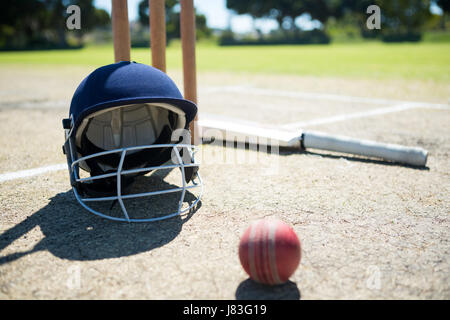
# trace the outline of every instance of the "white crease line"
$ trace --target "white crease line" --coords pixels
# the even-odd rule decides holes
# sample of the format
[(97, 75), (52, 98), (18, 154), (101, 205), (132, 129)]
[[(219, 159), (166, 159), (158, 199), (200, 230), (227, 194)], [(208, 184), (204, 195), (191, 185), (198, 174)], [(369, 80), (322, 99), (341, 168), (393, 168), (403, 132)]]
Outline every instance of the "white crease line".
[(253, 94), (267, 96), (274, 96), (292, 98), (298, 98), (312, 100), (320, 100), (335, 101), (357, 103), (380, 104), (382, 105), (391, 104), (407, 103), (424, 105), (431, 107), (435, 107), (439, 109), (450, 109), (450, 105), (433, 103), (412, 101), (406, 101), (390, 99), (368, 98), (351, 96), (332, 94), (313, 93), (297, 91), (276, 90), (259, 88), (247, 86), (219, 86), (217, 87), (204, 87), (203, 92), (205, 93), (232, 92), (246, 94)]
[(280, 127), (287, 129), (300, 129), (305, 127), (326, 124), (349, 120), (352, 119), (362, 118), (380, 115), (397, 112), (413, 109), (422, 108), (431, 109), (446, 110), (450, 110), (450, 108), (446, 107), (430, 106), (425, 103), (407, 103), (403, 104), (397, 105), (390, 107), (375, 109), (367, 111), (335, 116), (331, 117), (318, 119), (309, 121), (289, 123)]
[(401, 104), (393, 107), (381, 108), (364, 112), (360, 112), (349, 114), (341, 115), (325, 118), (317, 119), (309, 121), (289, 123), (280, 127), (290, 129), (300, 129), (305, 127), (326, 124), (344, 121), (352, 119), (361, 118), (379, 115), (402, 111), (410, 109), (417, 108), (417, 105), (407, 104)]
[(37, 168), (25, 170), (14, 172), (0, 174), (0, 183), (3, 182), (16, 179), (25, 178), (33, 176), (42, 174), (48, 172), (58, 171), (60, 170), (67, 169), (67, 165), (66, 163), (62, 163), (60, 164), (56, 164)]
[[(450, 104), (443, 104), (424, 102), (404, 101), (400, 100), (388, 99), (370, 98), (350, 96), (334, 94), (314, 93), (298, 91), (294, 91), (267, 89), (241, 85), (237, 86), (212, 86), (200, 87), (199, 91), (204, 94), (227, 92), (231, 92), (245, 94), (252, 94), (266, 96), (270, 96), (301, 99), (312, 100), (337, 101), (343, 102), (358, 103), (377, 104), (382, 105), (410, 103), (414, 104), (418, 104), (432, 108), (446, 110), (450, 110)], [(19, 101), (0, 103), (0, 108), (59, 108), (69, 106), (71, 101), (62, 100), (48, 100), (44, 101)]]
[[(280, 127), (287, 129), (296, 129), (315, 125), (324, 124), (348, 120), (350, 119), (366, 117), (417, 108), (426, 108), (433, 109), (450, 110), (449, 105), (423, 102), (409, 102), (394, 100), (376, 99), (337, 95), (287, 91), (276, 90), (255, 88), (243, 86), (223, 86), (221, 87), (204, 87), (202, 91), (205, 93), (211, 93), (227, 91), (229, 92), (248, 93), (272, 96), (276, 96), (322, 100), (329, 100), (351, 102), (382, 104), (402, 103), (402, 104), (391, 107), (377, 109), (365, 112), (361, 112), (345, 115), (319, 119), (305, 122), (297, 122), (284, 125)], [(67, 168), (67, 164), (59, 164), (15, 172), (0, 174), (0, 183), (11, 180), (28, 177), (50, 172), (62, 170)]]

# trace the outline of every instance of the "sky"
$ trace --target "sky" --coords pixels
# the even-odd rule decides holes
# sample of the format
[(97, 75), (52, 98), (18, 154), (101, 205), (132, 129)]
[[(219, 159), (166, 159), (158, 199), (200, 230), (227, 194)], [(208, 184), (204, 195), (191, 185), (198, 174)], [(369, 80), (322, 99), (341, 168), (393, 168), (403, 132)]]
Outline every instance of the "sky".
[[(230, 23), (233, 32), (240, 33), (251, 32), (253, 29), (253, 25), (265, 33), (277, 28), (277, 24), (274, 20), (266, 19), (259, 19), (253, 23), (252, 18), (248, 15), (236, 15), (226, 8), (226, 0), (194, 0), (194, 4), (197, 12), (205, 15), (207, 19), (207, 25), (211, 28), (215, 28), (226, 29)], [(128, 12), (130, 21), (136, 20), (138, 16), (138, 5), (141, 0), (128, 0)], [(96, 7), (102, 8), (111, 13), (111, 0), (95, 0), (94, 2)]]

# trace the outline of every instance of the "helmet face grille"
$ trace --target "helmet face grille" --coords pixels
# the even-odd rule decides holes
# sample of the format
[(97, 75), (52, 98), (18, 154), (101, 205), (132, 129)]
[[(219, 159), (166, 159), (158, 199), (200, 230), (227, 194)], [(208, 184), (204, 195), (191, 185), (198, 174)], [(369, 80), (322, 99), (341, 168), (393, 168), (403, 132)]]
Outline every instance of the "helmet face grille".
[[(70, 166), (70, 172), (73, 177), (73, 191), (78, 202), (87, 210), (102, 217), (118, 221), (139, 222), (156, 221), (166, 219), (190, 212), (201, 199), (203, 183), (198, 173), (191, 176), (188, 169), (197, 172), (198, 164), (194, 160), (193, 155), (195, 146), (183, 144), (157, 144), (141, 146), (111, 150), (103, 152), (75, 160)], [(141, 150), (129, 157), (140, 156), (147, 151), (162, 149), (173, 153), (176, 159), (164, 165), (148, 166), (143, 168), (129, 169), (125, 168), (127, 152)], [(78, 173), (78, 167), (81, 162), (87, 162), (94, 159), (117, 153), (119, 157), (119, 165), (115, 170), (97, 175), (91, 173), (91, 177), (81, 178)], [(160, 210), (153, 210), (149, 212), (140, 212), (143, 207), (140, 198), (157, 197), (163, 196), (176, 204), (176, 210), (168, 214), (160, 214)], [(177, 180), (182, 183), (173, 184), (162, 181), (166, 175), (161, 176), (154, 173), (160, 170), (167, 170), (178, 173)], [(124, 216), (112, 213), (115, 204)], [(128, 209), (139, 211), (137, 215), (128, 213)], [(183, 156), (185, 152), (189, 153), (189, 159), (183, 160)], [(134, 182), (140, 178), (144, 179), (140, 185)], [(198, 188), (198, 194), (194, 195), (191, 190)], [(111, 203), (110, 209), (106, 210), (105, 203)], [(142, 177), (141, 175), (152, 172), (151, 176)], [(155, 204), (152, 200), (148, 204)], [(154, 159), (153, 155), (147, 158)], [(161, 211), (166, 212), (167, 207)], [(157, 180), (153, 179), (159, 176)]]

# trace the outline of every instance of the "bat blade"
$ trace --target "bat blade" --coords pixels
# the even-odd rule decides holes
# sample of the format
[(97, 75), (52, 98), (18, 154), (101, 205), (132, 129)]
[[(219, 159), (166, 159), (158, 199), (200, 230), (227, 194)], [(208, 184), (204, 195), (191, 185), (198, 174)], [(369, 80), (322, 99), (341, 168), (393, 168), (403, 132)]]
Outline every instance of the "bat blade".
[(208, 115), (206, 116), (202, 114), (198, 121), (202, 138), (205, 141), (210, 141), (214, 140), (219, 141), (234, 141), (242, 143), (249, 143), (264, 144), (268, 145), (273, 144), (283, 147), (300, 148), (301, 135), (298, 131), (294, 132), (293, 131), (283, 130), (251, 122), (234, 119)]

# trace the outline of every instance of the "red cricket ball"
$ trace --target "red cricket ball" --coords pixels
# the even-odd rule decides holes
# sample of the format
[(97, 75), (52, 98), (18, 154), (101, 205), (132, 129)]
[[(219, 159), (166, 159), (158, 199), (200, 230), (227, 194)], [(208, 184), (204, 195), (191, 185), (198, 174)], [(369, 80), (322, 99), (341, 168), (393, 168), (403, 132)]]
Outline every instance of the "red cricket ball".
[(296, 234), (292, 228), (281, 220), (270, 218), (266, 218), (253, 222), (244, 233), (240, 241), (239, 250), (239, 255), (240, 261), (244, 269), (252, 279), (260, 283), (273, 285), (285, 283), (295, 271), (299, 264), (301, 259), (301, 247), (300, 242)]

